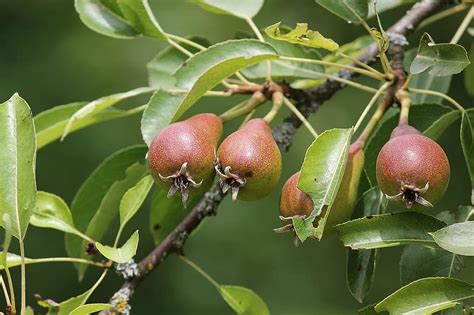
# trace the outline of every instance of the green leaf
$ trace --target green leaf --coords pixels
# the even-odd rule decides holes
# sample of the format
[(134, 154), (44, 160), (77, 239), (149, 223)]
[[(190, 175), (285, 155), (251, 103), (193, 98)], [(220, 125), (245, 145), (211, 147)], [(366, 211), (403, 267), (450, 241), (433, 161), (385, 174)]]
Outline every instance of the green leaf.
[(243, 19), (252, 18), (259, 12), (263, 5), (264, 1), (262, 0), (242, 0), (238, 1), (226, 0), (191, 0), (189, 1), (198, 5), (208, 11), (213, 13), (230, 15), (238, 17)]
[(93, 313), (108, 309), (112, 306), (110, 304), (100, 303), (95, 303), (93, 304), (88, 304), (80, 306), (72, 311), (69, 315), (84, 315)]
[(280, 29), (281, 22), (268, 26), (265, 30), (265, 32), (270, 38), (295, 44), (298, 44), (314, 48), (320, 48), (325, 49), (330, 51), (334, 51), (338, 49), (339, 45), (331, 39), (325, 38), (323, 35), (316, 31), (309, 30), (307, 23), (297, 23), (296, 27), (288, 32), (283, 34)]
[(126, 224), (137, 212), (143, 203), (151, 188), (154, 182), (153, 178), (149, 175), (138, 182), (135, 186), (131, 188), (124, 194), (120, 203), (120, 207), (119, 211), (120, 217), (120, 228), (123, 228)]
[(376, 9), (378, 14), (382, 14), (381, 13), (395, 8), (399, 6), (401, 6), (405, 4), (410, 4), (416, 1), (412, 0), (397, 0), (383, 1), (371, 0), (369, 1), (368, 10), (368, 14), (367, 18), (370, 18), (375, 16), (374, 3), (376, 3)]
[(471, 204), (474, 204), (474, 109), (468, 109), (463, 113), (462, 117), (460, 133), (461, 144), (466, 162), (467, 167), (469, 174), (471, 182), (472, 189), (471, 198)]
[(436, 231), (445, 226), (445, 223), (431, 216), (416, 212), (398, 212), (394, 213), (370, 216), (346, 222), (336, 226), (339, 237), (345, 246), (354, 249), (367, 249), (382, 248), (402, 245), (407, 244), (415, 244), (434, 247), (435, 243), (428, 233)]
[(354, 23), (358, 23), (360, 22), (356, 15), (348, 8), (348, 6), (354, 10), (361, 18), (367, 17), (368, 13), (368, 0), (315, 0), (318, 4), (327, 10), (348, 22)]
[(117, 263), (126, 263), (130, 261), (135, 255), (138, 247), (139, 238), (138, 229), (126, 242), (122, 247), (116, 248), (104, 245), (99, 242), (96, 242), (96, 246), (100, 253), (105, 257)]
[[(35, 166), (36, 164), (36, 144), (35, 129), (30, 108), (26, 102), (18, 94), (14, 94), (9, 100), (4, 103), (0, 104), (0, 198), (0, 217), (3, 218), (4, 214), (8, 214), (11, 221), (11, 231), (13, 236), (21, 240), (24, 238), (30, 219), (34, 209), (36, 194)], [(2, 219), (0, 225), (6, 228)]]
[(36, 227), (50, 228), (77, 235), (84, 238), (85, 236), (75, 228), (71, 214), (68, 205), (58, 196), (50, 193), (39, 191), (36, 196), (36, 204), (30, 223)]
[[(474, 96), (474, 65), (472, 62), (470, 65), (466, 67), (464, 74), (464, 80), (465, 86), (467, 93), (471, 95), (472, 96)], [(469, 51), (469, 59), (474, 60), (474, 44), (471, 44), (471, 47)]]
[[(147, 65), (149, 85), (156, 88), (160, 88), (166, 90), (175, 87), (176, 80), (173, 75), (185, 62), (188, 58), (188, 56), (173, 46), (168, 46), (157, 54)], [(196, 36), (192, 36), (187, 39), (206, 47), (210, 46), (210, 42), (203, 38)], [(184, 43), (180, 43), (184, 48), (193, 53), (197, 53), (199, 50)]]
[(388, 311), (392, 314), (431, 314), (457, 305), (458, 301), (466, 299), (474, 296), (474, 287), (466, 282), (451, 278), (424, 278), (411, 283), (403, 287), (390, 295), (375, 306), (375, 310), (379, 312), (384, 310)]
[[(5, 256), (5, 252), (1, 252), (0, 255), (0, 270), (2, 270), (5, 268), (5, 264), (7, 264), (8, 268), (20, 266), (21, 264), (21, 257), (22, 256), (11, 253), (6, 253), (6, 255)], [(26, 258), (25, 256), (25, 264), (34, 263), (34, 259)], [(5, 248), (8, 249), (8, 247)]]
[[(272, 78), (280, 80), (309, 79), (321, 78), (321, 73), (324, 73), (324, 67), (316, 64), (304, 64), (300, 62), (293, 62), (278, 60), (272, 61)], [(275, 48), (279, 55), (284, 56), (302, 58), (321, 60), (321, 55), (314, 49), (306, 49), (300, 45), (294, 45), (287, 42), (274, 40), (265, 35), (264, 34), (265, 41), (270, 44)], [(264, 63), (260, 63), (240, 71), (248, 78), (251, 79), (265, 79), (267, 74), (267, 65)]]
[[(119, 213), (119, 208), (122, 197), (128, 190), (136, 185), (143, 177), (147, 172), (147, 166), (145, 160), (145, 155), (147, 151), (146, 146), (133, 146), (118, 151), (103, 161), (84, 183), (77, 193), (71, 205), (71, 210), (77, 229), (97, 241), (101, 241), (103, 236), (109, 228), (114, 219)], [(72, 257), (88, 258), (84, 250), (86, 243), (80, 239), (66, 234), (66, 247), (68, 254)], [(88, 266), (84, 264), (76, 265), (79, 272), (79, 277), (82, 278)]]
[[(5, 266), (9, 267), (9, 255), (8, 251), (11, 244), (12, 234), (11, 221), (10, 217), (8, 213), (4, 213), (1, 218), (2, 224), (5, 230), (4, 237), (2, 245), (2, 251), (0, 254), (0, 267), (1, 265), (2, 269), (6, 267)], [(20, 258), (20, 264), (21, 262), (21, 256)]]
[(458, 223), (445, 227), (431, 234), (435, 242), (442, 248), (448, 251), (459, 255), (468, 256), (474, 256), (474, 221), (470, 221), (466, 222)]
[(268, 44), (251, 39), (243, 40), (232, 40), (214, 45), (188, 59), (185, 66), (178, 69), (174, 75), (176, 80), (176, 87), (189, 91), (185, 94), (179, 95), (171, 95), (164, 91), (157, 91), (149, 101), (148, 106), (143, 115), (141, 127), (143, 138), (147, 144), (150, 144), (155, 135), (163, 128), (172, 122), (176, 120), (210, 89), (211, 89), (224, 79), (243, 68), (265, 60), (275, 59), (278, 58), (275, 50)]
[[(324, 132), (318, 136), (310, 146), (306, 153), (298, 183), (298, 188), (308, 194), (312, 199), (314, 204), (314, 208), (312, 213), (308, 218), (296, 217), (292, 219), (296, 233), (301, 241), (305, 240), (309, 237), (322, 238), (326, 222), (344, 174), (348, 154), (348, 150), (352, 133), (352, 129), (332, 129)], [(313, 228), (313, 221), (318, 220), (317, 228)]]
[[(438, 76), (432, 75), (427, 72), (423, 72), (421, 73), (412, 75), (412, 79), (410, 81), (409, 87), (413, 88), (422, 89), (434, 90), (445, 94), (448, 92), (451, 82), (452, 76)], [(412, 93), (410, 96), (413, 104), (432, 103), (442, 104), (444, 99), (438, 96), (424, 94)], [(404, 65), (405, 69), (409, 69), (411, 64), (415, 57), (417, 53), (417, 49), (415, 48), (407, 51), (404, 56)]]
[[(34, 117), (34, 121), (36, 130), (37, 148), (40, 149), (61, 137), (65, 127), (72, 115), (86, 105), (88, 102), (76, 102), (73, 103), (57, 106), (40, 113)], [(130, 116), (137, 112), (133, 110), (121, 110), (114, 108), (109, 108), (79, 121), (71, 127), (70, 133), (94, 124), (120, 118)]]
[(162, 40), (167, 40), (167, 37), (154, 17), (147, 0), (75, 0), (75, 7), (83, 23), (91, 29), (101, 34), (118, 38), (131, 38), (143, 35)]
[(70, 315), (72, 311), (73, 311), (85, 303), (86, 303), (90, 296), (93, 292), (95, 288), (96, 287), (94, 287), (79, 295), (77, 296), (69, 299), (60, 303), (58, 315)]
[[(437, 104), (421, 104), (417, 105), (413, 105), (410, 109), (409, 124), (423, 132), (432, 139), (436, 140), (444, 131), (460, 115), (458, 111), (454, 111), (449, 107)], [(376, 160), (380, 150), (389, 139), (392, 131), (398, 124), (398, 120), (399, 110), (391, 108), (384, 116), (379, 124), (374, 131), (368, 142), (366, 152), (365, 172), (372, 186), (376, 186), (376, 176), (375, 172), (376, 166)]]
[[(376, 265), (379, 253), (378, 249), (358, 250), (352, 250), (348, 249), (347, 270), (347, 284), (349, 291), (357, 301), (362, 302), (370, 290), (374, 280)], [(364, 193), (364, 194), (358, 202), (354, 211), (354, 217), (358, 217), (379, 214), (386, 203), (385, 199), (381, 191), (376, 186)]]
[(156, 89), (148, 87), (139, 88), (125, 92), (102, 97), (89, 103), (82, 107), (70, 117), (65, 127), (62, 136), (63, 140), (72, 130), (80, 128), (78, 125), (82, 125), (86, 122), (90, 120), (92, 116), (108, 108), (125, 99), (146, 93), (152, 92)]
[(463, 46), (456, 44), (435, 44), (429, 33), (424, 33), (421, 39), (417, 54), (410, 67), (410, 72), (413, 74), (421, 73), (429, 69), (429, 74), (437, 76), (445, 76), (460, 73), (470, 62), (468, 58), (466, 50)]
[(256, 293), (249, 289), (242, 287), (238, 286), (226, 285), (219, 285), (218, 289), (223, 298), (232, 309), (234, 310), (236, 314), (247, 315), (263, 315), (270, 314), (269, 310), (265, 303)]
[(371, 304), (366, 306), (361, 309), (358, 310), (358, 315), (376, 315), (380, 313), (376, 312), (374, 308), (376, 304)]

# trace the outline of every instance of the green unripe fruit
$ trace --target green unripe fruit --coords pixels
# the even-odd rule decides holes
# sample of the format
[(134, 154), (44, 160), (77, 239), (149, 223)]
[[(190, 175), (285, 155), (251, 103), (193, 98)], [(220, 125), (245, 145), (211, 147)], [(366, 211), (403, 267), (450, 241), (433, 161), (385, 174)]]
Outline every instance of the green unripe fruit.
[(231, 189), (233, 199), (248, 200), (255, 200), (263, 198), (271, 192), (277, 184), (281, 174), (281, 169), (282, 165), (281, 154), (276, 143), (273, 138), (269, 124), (264, 119), (253, 119), (248, 122), (240, 129), (228, 136), (219, 147), (217, 154), (218, 159), (216, 163), (216, 168), (220, 174), (222, 188), (224, 192)]
[(288, 218), (296, 216), (308, 216), (312, 213), (314, 205), (312, 199), (305, 193), (298, 188), (297, 185), (300, 173), (301, 172), (297, 172), (288, 179), (284, 185), (281, 192), (280, 203), (280, 215), (284, 218)]
[(148, 162), (150, 171), (157, 184), (165, 189), (169, 189), (168, 198), (180, 191), (183, 203), (186, 204), (190, 191), (190, 187), (199, 188), (203, 181), (210, 181), (214, 175), (214, 168), (215, 152), (219, 138), (222, 132), (222, 123), (219, 117), (213, 114), (205, 113), (196, 115), (186, 120), (172, 124), (161, 130), (155, 137), (150, 146), (148, 156)]
[[(381, 190), (385, 193), (388, 199), (393, 200), (400, 204), (404, 204), (405, 208), (412, 208), (416, 203), (425, 206), (431, 206), (442, 198), (448, 186), (450, 175), (450, 169), (449, 162), (445, 153), (438, 143), (416, 131), (413, 127), (402, 125), (395, 129), (390, 140), (383, 146), (377, 158), (376, 171), (377, 181)], [(422, 207), (416, 205), (415, 209), (421, 209)]]

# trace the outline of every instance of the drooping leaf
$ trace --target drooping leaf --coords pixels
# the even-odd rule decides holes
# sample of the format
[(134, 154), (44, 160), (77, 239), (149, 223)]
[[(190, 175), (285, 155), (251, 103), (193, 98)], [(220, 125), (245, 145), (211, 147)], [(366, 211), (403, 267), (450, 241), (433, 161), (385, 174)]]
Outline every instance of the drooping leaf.
[(469, 174), (471, 182), (472, 189), (471, 198), (471, 204), (474, 204), (474, 109), (468, 109), (463, 113), (462, 117), (460, 133), (461, 144), (466, 162), (467, 167)]
[[(464, 79), (466, 90), (471, 96), (474, 96), (474, 63), (472, 63), (466, 67), (464, 74)], [(474, 60), (474, 44), (471, 44), (471, 47), (469, 51), (469, 58), (470, 60)]]
[[(120, 203), (123, 195), (131, 188), (135, 186), (143, 177), (147, 172), (147, 167), (145, 164), (145, 155), (147, 151), (146, 146), (133, 146), (128, 148), (118, 151), (103, 161), (84, 183), (77, 193), (71, 205), (71, 210), (77, 229), (97, 241), (101, 241), (105, 233), (109, 228), (114, 218), (118, 217)], [(75, 257), (88, 258), (84, 250), (86, 243), (76, 237), (66, 235), (66, 248), (69, 255)], [(78, 269), (80, 278), (82, 278), (87, 268), (87, 264), (75, 265)]]
[[(417, 105), (413, 105), (410, 110), (409, 122), (412, 126), (425, 133), (426, 135), (435, 140), (440, 136), (449, 125), (453, 123), (460, 114), (458, 111), (454, 111), (449, 107), (437, 104), (421, 104)], [(377, 156), (380, 150), (389, 139), (392, 131), (397, 125), (398, 121), (398, 114), (399, 110), (395, 109), (390, 109), (384, 116), (379, 124), (374, 131), (372, 136), (369, 138), (366, 150), (366, 155), (365, 172), (372, 186), (376, 186), (376, 177), (375, 173)]]
[(87, 104), (82, 107), (70, 117), (63, 131), (62, 138), (64, 138), (74, 129), (78, 129), (78, 125), (82, 125), (86, 122), (91, 119), (91, 117), (102, 111), (109, 108), (122, 100), (146, 93), (152, 92), (156, 89), (148, 87), (138, 88), (125, 92), (102, 97)]
[(67, 204), (58, 196), (50, 193), (39, 191), (36, 196), (36, 204), (30, 223), (35, 226), (39, 227), (56, 229), (64, 232), (78, 235), (80, 238), (85, 236), (75, 228), (71, 213)]
[(154, 182), (152, 176), (148, 175), (138, 182), (135, 186), (131, 188), (124, 194), (120, 203), (120, 207), (119, 211), (120, 217), (120, 228), (123, 228), (128, 221), (135, 215), (143, 203), (151, 188)]
[[(360, 22), (356, 15), (351, 11), (353, 10), (362, 18), (367, 17), (368, 13), (368, 0), (315, 0), (318, 4), (327, 10), (341, 18), (352, 23), (358, 23)], [(349, 9), (352, 8), (352, 10)]]
[(413, 74), (421, 73), (429, 69), (429, 74), (437, 76), (442, 76), (451, 75), (459, 73), (470, 63), (465, 49), (462, 45), (448, 43), (444, 44), (435, 44), (429, 33), (424, 33), (421, 39), (417, 54), (410, 67), (410, 72)]
[[(354, 250), (348, 249), (347, 270), (347, 284), (349, 291), (358, 302), (362, 303), (365, 297), (371, 289), (374, 279), (376, 266), (379, 253), (378, 249), (368, 249)], [(357, 204), (354, 213), (355, 218), (372, 215), (376, 215), (380, 213), (386, 204), (385, 198), (379, 188), (375, 187), (367, 191), (361, 198)]]
[(132, 259), (135, 255), (138, 247), (139, 238), (138, 229), (126, 242), (122, 247), (116, 248), (104, 245), (99, 242), (96, 242), (96, 246), (100, 253), (105, 257), (117, 263), (126, 263)]
[(375, 306), (375, 310), (379, 312), (384, 310), (388, 311), (392, 314), (410, 314), (417, 315), (434, 313), (457, 305), (459, 301), (469, 298), (474, 297), (474, 287), (463, 281), (451, 278), (425, 278), (413, 282), (403, 287), (390, 295)]
[[(280, 80), (311, 79), (320, 78), (322, 73), (324, 73), (324, 67), (320, 65), (278, 60), (274, 61), (271, 61), (272, 65), (272, 78)], [(266, 42), (272, 45), (281, 56), (321, 60), (321, 55), (314, 49), (306, 49), (299, 45), (294, 45), (287, 42), (274, 40), (263, 34)], [(265, 79), (267, 74), (267, 65), (264, 63), (260, 63), (240, 71), (248, 78), (251, 79)]]
[(219, 285), (219, 291), (223, 298), (227, 303), (235, 312), (236, 314), (243, 315), (269, 315), (270, 313), (268, 308), (264, 301), (253, 291), (244, 287), (228, 285)]
[(398, 212), (364, 217), (347, 222), (336, 226), (339, 237), (345, 246), (354, 249), (367, 249), (382, 248), (402, 245), (407, 244), (414, 244), (435, 247), (435, 243), (428, 233), (436, 231), (445, 226), (445, 223), (431, 216), (416, 212)]
[(310, 30), (309, 31), (307, 23), (297, 23), (295, 28), (285, 33), (281, 33), (280, 26), (281, 22), (268, 26), (265, 30), (265, 32), (270, 38), (295, 44), (298, 44), (314, 48), (320, 48), (332, 51), (338, 50), (339, 46), (336, 42), (331, 39), (325, 37), (320, 33), (316, 31)]
[(85, 315), (98, 312), (100, 311), (109, 309), (111, 306), (110, 304), (102, 303), (96, 303), (92, 304), (87, 304), (80, 306), (72, 311), (69, 315)]
[[(400, 261), (400, 277), (402, 286), (421, 278), (430, 277), (453, 277), (463, 266), (463, 257), (439, 248), (431, 248), (409, 245), (404, 248)], [(446, 211), (438, 214), (437, 218), (448, 224), (452, 224), (456, 222), (464, 222), (469, 219), (471, 207), (460, 207), (454, 211), (450, 212)]]
[(147, 0), (75, 0), (75, 7), (82, 21), (86, 26), (95, 31), (104, 35), (119, 38), (131, 38), (143, 35), (160, 40), (165, 40), (168, 38), (156, 20), (150, 7)]
[(469, 221), (467, 222), (457, 223), (446, 227), (432, 233), (431, 234), (436, 243), (442, 248), (448, 251), (459, 255), (468, 256), (474, 256), (474, 221)]
[(190, 0), (190, 2), (195, 3), (206, 10), (213, 13), (231, 15), (244, 19), (248, 18), (252, 18), (259, 12), (263, 5), (264, 1), (262, 0), (243, 0), (239, 1), (219, 0)]
[[(147, 65), (149, 85), (156, 88), (160, 88), (165, 90), (173, 88), (175, 85), (175, 79), (173, 75), (185, 62), (188, 58), (188, 56), (173, 46), (168, 46), (157, 54)], [(187, 39), (205, 47), (209, 47), (210, 42), (203, 38), (196, 36), (192, 36)], [(193, 53), (197, 53), (199, 50), (184, 43), (180, 43), (184, 48)]]
[(164, 91), (159, 91), (155, 93), (149, 101), (148, 106), (143, 115), (141, 127), (143, 138), (148, 145), (157, 133), (166, 126), (177, 119), (208, 91), (224, 79), (239, 70), (243, 68), (265, 60), (277, 59), (276, 51), (268, 44), (250, 39), (244, 40), (232, 40), (214, 45), (188, 59), (185, 66), (178, 69), (174, 75), (176, 80), (176, 86), (181, 89), (188, 91), (186, 94), (172, 95)]
[[(65, 127), (72, 115), (88, 103), (86, 102), (76, 102), (73, 103), (57, 106), (40, 113), (34, 117), (34, 121), (36, 130), (37, 148), (40, 149), (54, 141), (59, 139), (62, 135)], [(69, 133), (73, 132), (91, 125), (106, 121), (126, 117), (137, 113), (133, 110), (121, 110), (114, 108), (109, 108), (84, 119), (73, 125)]]
[[(445, 94), (448, 92), (451, 82), (452, 76), (436, 76), (431, 74), (427, 72), (421, 72), (423, 73), (413, 74), (410, 82), (409, 87), (413, 88), (422, 89), (434, 90)], [(444, 99), (438, 96), (424, 94), (412, 93), (410, 96), (413, 104), (433, 103), (442, 104)], [(411, 64), (415, 57), (417, 53), (417, 49), (413, 48), (405, 52), (404, 59), (404, 65), (405, 69), (409, 69)]]
[(102, 275), (92, 287), (88, 290), (81, 294), (77, 296), (64, 301), (59, 304), (59, 310), (58, 315), (69, 315), (75, 310), (85, 304), (97, 287), (103, 280), (105, 277), (105, 273), (102, 273)]
[[(3, 218), (4, 214), (8, 214), (11, 221), (11, 231), (12, 235), (20, 240), (24, 238), (35, 205), (36, 191), (35, 166), (36, 164), (36, 142), (35, 129), (30, 108), (24, 99), (21, 98), (18, 94), (14, 94), (9, 100), (0, 105), (0, 202), (0, 217)], [(3, 220), (0, 220), (0, 225), (5, 228)]]
[[(348, 155), (348, 151), (350, 140), (352, 133), (352, 129), (332, 129), (322, 133), (310, 146), (306, 153), (298, 183), (298, 187), (312, 198), (314, 204), (314, 208), (312, 214), (308, 218), (296, 217), (292, 219), (296, 233), (301, 241), (305, 240), (309, 237), (314, 237), (319, 239), (323, 236), (324, 228), (330, 212), (330, 208), (335, 198), (343, 176)], [(318, 220), (317, 228), (313, 228), (313, 221)]]

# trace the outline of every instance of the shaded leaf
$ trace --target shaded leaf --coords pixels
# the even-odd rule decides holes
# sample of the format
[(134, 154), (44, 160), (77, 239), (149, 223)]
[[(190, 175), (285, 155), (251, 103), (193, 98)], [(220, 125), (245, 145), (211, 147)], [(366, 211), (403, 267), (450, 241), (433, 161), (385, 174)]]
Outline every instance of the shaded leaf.
[(84, 315), (93, 313), (108, 309), (112, 306), (110, 304), (100, 303), (95, 303), (93, 304), (89, 304), (83, 305), (73, 310), (70, 314), (71, 315)]
[[(109, 228), (113, 220), (119, 213), (119, 206), (123, 195), (131, 188), (137, 184), (147, 172), (147, 168), (144, 157), (147, 151), (146, 146), (133, 146), (118, 151), (113, 154), (102, 162), (83, 184), (77, 193), (71, 205), (71, 211), (77, 229), (97, 241), (101, 241), (105, 233)], [(86, 243), (79, 239), (66, 234), (66, 248), (69, 255), (73, 257), (88, 258), (84, 250)], [(80, 278), (82, 278), (87, 268), (87, 264), (75, 265), (78, 269)]]
[[(0, 105), (0, 203), (0, 217), (4, 218), (4, 214), (8, 214), (11, 224), (11, 232), (13, 236), (19, 239), (23, 239), (25, 235), (30, 219), (34, 209), (36, 194), (36, 181), (35, 177), (36, 155), (36, 144), (35, 129), (30, 108), (24, 99), (21, 98), (18, 94), (14, 94), (9, 100)], [(4, 220), (0, 220), (0, 225), (5, 228)]]
[(358, 23), (360, 22), (356, 15), (348, 8), (348, 6), (354, 10), (361, 18), (367, 17), (368, 13), (368, 0), (316, 0), (317, 3), (327, 10), (341, 18), (347, 21), (354, 23)]
[[(472, 63), (466, 67), (464, 74), (464, 78), (465, 86), (467, 93), (471, 95), (472, 96), (474, 96), (474, 64)], [(470, 60), (474, 60), (474, 44), (471, 44), (471, 47), (469, 51), (469, 58)]]
[(184, 66), (178, 69), (174, 75), (176, 80), (176, 86), (189, 92), (179, 95), (172, 95), (164, 91), (157, 91), (150, 100), (142, 118), (141, 129), (144, 141), (149, 144), (158, 132), (172, 122), (176, 120), (209, 90), (215, 86), (222, 80), (226, 78), (242, 68), (246, 67), (265, 60), (276, 59), (277, 57), (276, 51), (268, 44), (250, 39), (232, 40), (214, 45), (205, 50), (200, 52), (189, 58)]
[(310, 30), (309, 31), (307, 23), (297, 23), (295, 28), (285, 33), (281, 33), (280, 26), (281, 22), (268, 26), (265, 30), (265, 32), (270, 38), (295, 44), (298, 44), (314, 48), (320, 48), (332, 51), (338, 50), (339, 46), (336, 42), (331, 39), (326, 38), (320, 33), (316, 31)]
[(264, 1), (262, 0), (242, 0), (238, 1), (220, 0), (190, 0), (190, 2), (195, 3), (206, 10), (213, 13), (231, 15), (244, 19), (253, 17), (259, 12), (263, 5)]
[(451, 278), (425, 278), (413, 282), (401, 288), (380, 302), (375, 306), (375, 310), (379, 312), (385, 310), (393, 314), (429, 314), (458, 305), (458, 301), (469, 298), (474, 296), (474, 290), (473, 286), (465, 282)]
[(417, 54), (410, 67), (410, 72), (413, 74), (421, 73), (429, 69), (429, 74), (437, 76), (445, 76), (459, 73), (470, 63), (465, 49), (462, 45), (448, 43), (444, 44), (435, 44), (429, 33), (424, 33), (421, 39)]
[[(352, 129), (332, 129), (324, 132), (317, 137), (307, 150), (299, 178), (298, 183), (298, 188), (305, 192), (312, 198), (314, 206), (313, 212), (308, 218), (296, 217), (292, 219), (296, 233), (302, 242), (309, 237), (321, 238), (330, 212), (330, 208), (335, 199), (339, 187), (341, 183), (347, 161), (349, 144), (352, 133)], [(318, 220), (317, 228), (313, 228), (313, 221)]]
[(465, 222), (453, 224), (432, 233), (430, 233), (437, 244), (442, 248), (446, 250), (459, 255), (468, 256), (474, 256), (474, 221)]
[(437, 246), (428, 233), (436, 231), (445, 226), (445, 223), (431, 216), (416, 212), (397, 212), (386, 214), (369, 216), (347, 222), (336, 226), (339, 237), (345, 246), (354, 249), (368, 249), (389, 247), (407, 244), (415, 244), (429, 246)]
[(474, 204), (474, 109), (468, 109), (463, 113), (462, 117), (460, 133), (461, 144), (466, 162), (467, 167), (469, 174), (471, 182), (472, 189), (471, 198), (471, 204)]
[(135, 186), (131, 188), (124, 194), (120, 203), (119, 213), (120, 215), (120, 227), (123, 228), (128, 221), (134, 216), (139, 209), (143, 203), (151, 188), (154, 182), (153, 178), (149, 175), (139, 181)]
[(236, 314), (249, 315), (263, 315), (270, 314), (269, 310), (265, 303), (256, 293), (249, 289), (242, 287), (238, 286), (224, 285), (219, 285), (218, 289), (223, 298), (227, 303), (235, 312)]
[(100, 253), (105, 257), (117, 263), (126, 263), (130, 261), (135, 255), (138, 247), (139, 238), (138, 229), (126, 242), (122, 247), (116, 248), (104, 245), (99, 242), (96, 242), (96, 246)]

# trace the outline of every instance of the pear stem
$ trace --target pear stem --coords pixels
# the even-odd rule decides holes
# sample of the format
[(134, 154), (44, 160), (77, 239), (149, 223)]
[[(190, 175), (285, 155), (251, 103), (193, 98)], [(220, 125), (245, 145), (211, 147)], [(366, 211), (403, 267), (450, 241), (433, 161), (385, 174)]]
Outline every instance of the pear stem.
[(436, 96), (443, 98), (449, 102), (452, 105), (462, 112), (466, 111), (465, 110), (459, 103), (449, 96), (443, 93), (431, 90), (420, 89), (410, 88), (412, 87), (408, 88), (408, 92), (412, 93), (429, 95)]
[(284, 104), (293, 112), (293, 113), (303, 124), (312, 135), (316, 138), (318, 137), (318, 134), (311, 125), (301, 112), (297, 109), (295, 105), (293, 105), (289, 99), (285, 97), (283, 99)]
[(225, 112), (219, 116), (223, 123), (233, 120), (247, 114), (253, 110), (260, 105), (264, 103), (266, 99), (264, 95), (260, 91), (256, 91), (252, 96), (252, 97), (245, 102), (239, 104), (230, 110)]
[(284, 96), (282, 92), (278, 91), (277, 91), (273, 93), (272, 97), (273, 105), (271, 109), (263, 119), (268, 123), (270, 123), (274, 118), (281, 108), (283, 104), (283, 100)]
[(399, 123), (398, 125), (408, 125), (409, 121), (409, 111), (412, 104), (411, 99), (408, 94), (406, 90), (402, 89), (400, 89), (395, 93), (395, 97), (399, 100), (401, 108), (400, 112)]
[(378, 89), (377, 93), (374, 94), (365, 108), (363, 112), (359, 118), (354, 128), (354, 132), (356, 132), (359, 128), (370, 110), (377, 100), (381, 94), (385, 92), (385, 90), (393, 83), (391, 82), (386, 82)]

